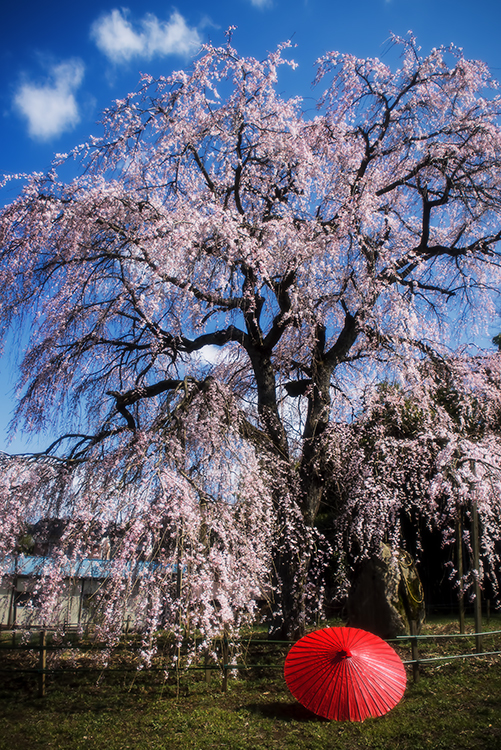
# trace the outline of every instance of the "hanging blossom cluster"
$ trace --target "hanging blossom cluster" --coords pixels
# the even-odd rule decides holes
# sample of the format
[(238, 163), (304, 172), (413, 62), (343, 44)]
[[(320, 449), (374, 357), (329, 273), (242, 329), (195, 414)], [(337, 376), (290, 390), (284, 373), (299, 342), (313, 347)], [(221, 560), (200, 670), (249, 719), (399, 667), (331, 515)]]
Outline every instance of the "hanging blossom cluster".
[(452, 558), (459, 534), (473, 561), (472, 514), (477, 510), (480, 527), (480, 569), (468, 569), (460, 582), (456, 566), (452, 565), (450, 575), (463, 590), (471, 590), (476, 576), (482, 581), (487, 574), (495, 592), (499, 595), (501, 552), (501, 442), (500, 354), (465, 357), (457, 355), (425, 363), (426, 376), (413, 383), (382, 382), (368, 394), (364, 414), (346, 430), (342, 444), (334, 438), (330, 450), (338, 484), (332, 494), (338, 501), (336, 537), (338, 548), (344, 549), (343, 570), (345, 585), (349, 585), (349, 569), (360, 560), (378, 554), (383, 542), (395, 547), (411, 547), (419, 557), (427, 552), (421, 547), (420, 528), (441, 534), (443, 547), (452, 546)]
[[(274, 520), (269, 486), (255, 451), (228, 423), (228, 410), (225, 404), (218, 420), (217, 394), (212, 394), (210, 415), (204, 413), (204, 403), (192, 404), (189, 418), (182, 422), (182, 438), (171, 425), (137, 437), (126, 453), (119, 450), (92, 459), (81, 468), (70, 472), (60, 460), (4, 456), (3, 464), (5, 506), (11, 521), (1, 527), (3, 575), (8, 581), (17, 572), (11, 568), (14, 559), (18, 568), (28, 559), (19, 548), (19, 541), (43, 519), (39, 533), (43, 555), (30, 588), (31, 600), (24, 611), (36, 625), (63, 626), (67, 615), (70, 582), (87, 577), (94, 558), (100, 581), (89, 601), (89, 619), (81, 625), (91, 625), (96, 638), (114, 647), (127, 623), (143, 634), (145, 664), (153, 656), (157, 633), (168, 630), (181, 640), (196, 633), (204, 635), (201, 648), (225, 629), (230, 633), (259, 616), (256, 608), (268, 600)], [(33, 499), (31, 505), (26, 504), (28, 489)]]

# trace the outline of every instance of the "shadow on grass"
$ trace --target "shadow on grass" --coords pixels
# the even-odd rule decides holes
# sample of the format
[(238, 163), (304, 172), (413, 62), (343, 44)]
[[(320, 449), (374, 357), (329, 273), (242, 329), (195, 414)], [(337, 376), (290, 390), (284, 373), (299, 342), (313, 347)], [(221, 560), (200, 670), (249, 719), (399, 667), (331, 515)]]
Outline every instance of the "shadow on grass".
[(287, 703), (276, 701), (275, 702), (257, 703), (248, 704), (246, 707), (251, 713), (258, 714), (269, 719), (275, 719), (289, 722), (293, 720), (301, 722), (328, 722), (328, 720), (313, 713), (298, 703)]

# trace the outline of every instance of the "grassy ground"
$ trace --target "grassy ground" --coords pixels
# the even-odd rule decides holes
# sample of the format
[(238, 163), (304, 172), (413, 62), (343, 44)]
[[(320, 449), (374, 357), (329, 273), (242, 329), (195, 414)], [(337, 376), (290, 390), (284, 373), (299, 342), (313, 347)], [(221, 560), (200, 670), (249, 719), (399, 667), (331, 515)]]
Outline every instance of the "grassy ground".
[[(386, 716), (368, 720), (361, 724), (324, 721), (301, 707), (288, 692), (280, 670), (263, 670), (250, 676), (229, 680), (227, 693), (221, 693), (221, 681), (217, 673), (208, 685), (199, 672), (188, 673), (178, 684), (162, 681), (160, 675), (123, 673), (98, 679), (96, 673), (59, 675), (49, 679), (46, 698), (37, 698), (34, 678), (20, 675), (9, 683), (0, 684), (0, 750), (224, 750), (358, 750), (365, 747), (374, 750), (420, 750), (426, 748), (453, 750), (501, 750), (501, 658), (484, 656), (473, 659), (434, 664), (422, 668), (419, 681), (414, 685), (409, 671), (409, 682), (403, 700)], [(429, 647), (426, 655), (443, 653), (451, 648), (441, 644)], [(452, 629), (444, 624), (437, 624), (435, 633)]]

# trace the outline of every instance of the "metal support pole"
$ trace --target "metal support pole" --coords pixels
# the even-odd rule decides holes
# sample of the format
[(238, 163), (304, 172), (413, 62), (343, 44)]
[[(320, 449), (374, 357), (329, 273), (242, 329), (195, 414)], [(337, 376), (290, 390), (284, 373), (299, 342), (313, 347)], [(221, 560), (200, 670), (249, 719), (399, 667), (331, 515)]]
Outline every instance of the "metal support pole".
[(481, 592), (479, 578), (479, 527), (477, 505), (477, 500), (474, 496), (472, 503), (472, 535), (473, 561), (475, 580), (474, 584), (475, 598), (474, 605), (476, 642), (476, 652), (481, 654), (483, 649), (482, 644), (482, 636), (478, 634), (482, 633), (482, 611)]
[[(479, 530), (478, 507), (477, 508), (478, 495), (477, 482), (473, 483), (472, 494), (471, 510), (472, 520), (472, 544), (474, 577), (474, 592), (475, 596), (474, 607), (474, 612), (476, 640), (476, 653), (482, 653), (482, 636), (478, 634), (482, 633), (482, 611), (481, 594), (479, 574), (480, 574), (480, 553)], [(476, 480), (476, 466), (473, 459), (470, 463), (472, 473)]]
[(463, 556), (463, 545), (462, 508), (460, 505), (458, 509), (457, 530), (457, 560), (459, 584), (458, 602), (459, 606), (459, 625), (461, 634), (465, 634), (465, 610), (464, 601), (463, 578), (464, 573)]

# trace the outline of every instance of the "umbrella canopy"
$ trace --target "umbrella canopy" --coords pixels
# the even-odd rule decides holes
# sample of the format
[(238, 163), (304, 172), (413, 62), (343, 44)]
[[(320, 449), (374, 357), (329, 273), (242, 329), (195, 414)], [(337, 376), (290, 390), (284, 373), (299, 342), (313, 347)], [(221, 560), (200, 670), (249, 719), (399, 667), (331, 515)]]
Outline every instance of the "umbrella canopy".
[(362, 721), (368, 717), (382, 716), (396, 705), (403, 695), (406, 684), (405, 668), (396, 652), (378, 636), (360, 629), (347, 627), (335, 627), (315, 631), (301, 638), (290, 650), (286, 658), (284, 672), (286, 682), (291, 692), (302, 705), (317, 714), (328, 719)]

